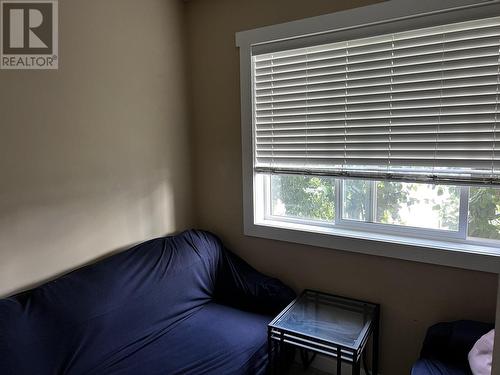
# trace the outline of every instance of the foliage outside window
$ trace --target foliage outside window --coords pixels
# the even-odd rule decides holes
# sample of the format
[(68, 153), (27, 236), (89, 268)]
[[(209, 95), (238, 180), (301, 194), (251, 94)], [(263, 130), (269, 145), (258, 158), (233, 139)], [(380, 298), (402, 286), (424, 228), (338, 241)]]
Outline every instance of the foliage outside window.
[[(439, 185), (385, 181), (375, 181), (352, 179), (340, 180), (329, 177), (294, 175), (282, 175), (270, 176), (270, 188), (271, 200), (270, 215), (274, 218), (290, 218), (309, 220), (334, 224), (339, 221), (375, 223), (391, 226), (408, 227), (438, 230), (451, 233), (458, 232), (460, 225), (460, 212), (461, 189), (467, 189), (468, 203), (467, 238), (500, 240), (500, 189), (488, 187), (474, 187), (466, 188), (450, 185)], [(337, 194), (342, 195), (341, 204), (341, 216), (337, 211)]]

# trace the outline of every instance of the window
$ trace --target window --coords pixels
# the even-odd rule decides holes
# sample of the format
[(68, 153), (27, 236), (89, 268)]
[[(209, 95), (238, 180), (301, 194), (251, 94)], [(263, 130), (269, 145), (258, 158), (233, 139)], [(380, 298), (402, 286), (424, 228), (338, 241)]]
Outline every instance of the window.
[[(276, 39), (261, 40), (269, 29), (246, 33), (248, 51), (242, 54), (242, 113), (244, 168), (251, 178), (251, 184), (245, 184), (245, 227), (286, 228), (288, 237), (298, 238), (289, 231), (359, 238), (375, 238), (390, 242), (439, 247), (481, 252), (488, 247), (494, 254), (500, 242), (500, 146), (499, 102), (500, 81), (500, 6), (490, 4), (471, 5), (465, 0), (466, 5), (439, 14), (443, 9), (407, 20), (393, 18), (389, 21), (314, 34), (310, 32), (283, 39), (284, 30), (294, 29), (294, 24), (279, 26)], [(386, 3), (371, 6), (378, 15), (391, 10)], [(312, 20), (295, 25), (302, 30), (316, 23)], [(341, 15), (329, 15), (340, 22)], [(256, 34), (259, 43), (251, 43)], [(362, 10), (349, 11), (354, 15)]]
[[(336, 179), (328, 177), (316, 177), (296, 175), (280, 175), (263, 176), (270, 181), (270, 191), (266, 193), (272, 195), (265, 219), (272, 220), (281, 220), (281, 219), (335, 224), (340, 226), (356, 228), (360, 223), (385, 224), (385, 227), (373, 227), (372, 230), (403, 231), (405, 227), (422, 229), (421, 235), (430, 235), (425, 229), (434, 230), (432, 234), (465, 239), (465, 232), (460, 234), (460, 228), (465, 227), (467, 223), (461, 223), (460, 209), (468, 205), (461, 205), (462, 190), (465, 198), (469, 193), (469, 188), (450, 185), (442, 185), (354, 179)], [(500, 217), (496, 216), (500, 207), (500, 198), (493, 193), (493, 189), (473, 188), (469, 205), (469, 212), (479, 212), (469, 226), (468, 237), (500, 238)], [(339, 200), (335, 200), (338, 194)], [(481, 232), (481, 236), (475, 235)]]

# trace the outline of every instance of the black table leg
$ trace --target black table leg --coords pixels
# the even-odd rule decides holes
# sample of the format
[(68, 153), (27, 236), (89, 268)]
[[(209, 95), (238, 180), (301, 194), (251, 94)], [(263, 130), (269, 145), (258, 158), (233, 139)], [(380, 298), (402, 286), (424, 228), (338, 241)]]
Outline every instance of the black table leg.
[(337, 375), (341, 375), (341, 367), (342, 363), (341, 358), (341, 349), (339, 346), (337, 349)]
[(378, 305), (375, 310), (374, 328), (372, 336), (372, 375), (378, 375), (378, 369), (379, 349), (379, 335), (380, 313), (380, 309)]
[(361, 358), (358, 359), (354, 358), (354, 361), (352, 365), (352, 375), (360, 375), (360, 366)]
[(367, 362), (367, 358), (366, 351), (364, 351), (360, 360), (362, 361), (362, 365), (364, 369), (365, 374), (368, 375), (372, 375), (371, 373), (368, 369)]
[(281, 332), (278, 347), (279, 345), (278, 357), (279, 365), (278, 374), (282, 374), (284, 371), (286, 363), (286, 357), (284, 339), (284, 334), (285, 333)]

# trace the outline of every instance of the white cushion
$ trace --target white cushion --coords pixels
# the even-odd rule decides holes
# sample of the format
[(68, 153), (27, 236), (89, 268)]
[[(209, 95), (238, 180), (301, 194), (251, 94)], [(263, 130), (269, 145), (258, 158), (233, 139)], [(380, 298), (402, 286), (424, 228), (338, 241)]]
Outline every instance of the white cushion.
[(491, 375), (492, 361), (493, 348), (494, 342), (494, 330), (492, 330), (484, 335), (476, 342), (471, 350), (468, 355), (468, 358), (471, 370), (474, 375)]

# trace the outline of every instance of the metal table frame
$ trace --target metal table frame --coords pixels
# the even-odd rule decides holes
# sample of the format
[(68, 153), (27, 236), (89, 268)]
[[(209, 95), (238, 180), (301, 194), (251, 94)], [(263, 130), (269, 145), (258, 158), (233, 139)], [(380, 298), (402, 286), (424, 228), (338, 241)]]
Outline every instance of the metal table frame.
[[(361, 359), (366, 347), (369, 337), (372, 336), (372, 375), (378, 374), (379, 334), (380, 304), (349, 298), (332, 294), (306, 289), (268, 324), (268, 347), (269, 359), (271, 373), (279, 373), (282, 367), (282, 361), (284, 360), (283, 349), (285, 344), (287, 344), (301, 349), (301, 356), (304, 367), (308, 367), (318, 353), (337, 359), (337, 375), (341, 375), (341, 368), (342, 362), (352, 363), (352, 375), (360, 375)], [(372, 319), (366, 322), (354, 345), (344, 345), (331, 340), (289, 329), (285, 329), (276, 325), (276, 322), (282, 318), (306, 293), (315, 293), (320, 296), (332, 297), (344, 300), (347, 306), (350, 302), (358, 304), (359, 303), (373, 307)], [(312, 352), (312, 356), (307, 355), (310, 350)], [(365, 362), (365, 372), (368, 374), (366, 367)]]

